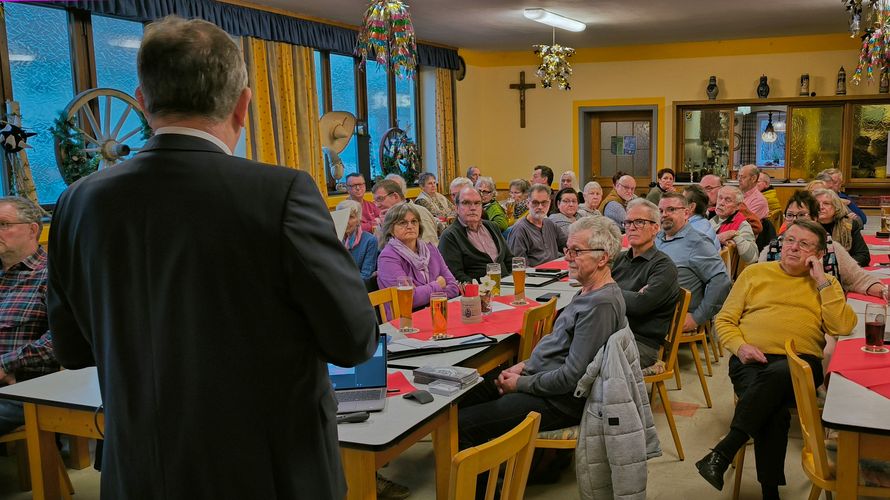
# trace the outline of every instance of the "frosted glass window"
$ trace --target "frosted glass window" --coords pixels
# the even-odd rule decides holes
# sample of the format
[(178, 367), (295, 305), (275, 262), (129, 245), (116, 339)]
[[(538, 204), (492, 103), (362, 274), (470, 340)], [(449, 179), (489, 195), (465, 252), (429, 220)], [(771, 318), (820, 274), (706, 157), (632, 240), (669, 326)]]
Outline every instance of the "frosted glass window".
[(137, 64), (137, 53), (142, 40), (143, 28), (141, 23), (93, 15), (92, 20), (94, 47), (98, 87), (118, 89), (133, 96), (138, 85)]
[(395, 78), (397, 118), (398, 127), (404, 130), (412, 140), (417, 141), (416, 110), (416, 85), (415, 80), (409, 79)]
[(322, 57), (320, 51), (314, 51), (315, 84), (317, 92), (319, 115), (324, 114), (325, 110), (324, 97), (325, 88), (324, 83), (322, 61)]
[(368, 105), (368, 120), (370, 139), (370, 149), (371, 179), (382, 177), (382, 171), (379, 156), (379, 148), (382, 137), (390, 127), (387, 80), (388, 76), (384, 69), (368, 64), (366, 70)]
[(851, 169), (851, 178), (876, 179), (887, 180), (888, 138), (890, 131), (890, 106), (878, 104), (872, 105), (853, 105), (853, 121)]
[(828, 168), (837, 168), (840, 160), (841, 143), (843, 123), (843, 106), (814, 106), (812, 107), (794, 107), (791, 113), (791, 119), (788, 142), (789, 143), (788, 154), (790, 168), (789, 175), (791, 179), (811, 180), (819, 172)]
[[(357, 116), (356, 100), (355, 61), (353, 57), (332, 54), (330, 55), (332, 106), (334, 111), (347, 111)], [(353, 136), (348, 145), (339, 155), (344, 165), (344, 176), (336, 181), (345, 184), (345, 176), (350, 173), (359, 171), (357, 137)]]

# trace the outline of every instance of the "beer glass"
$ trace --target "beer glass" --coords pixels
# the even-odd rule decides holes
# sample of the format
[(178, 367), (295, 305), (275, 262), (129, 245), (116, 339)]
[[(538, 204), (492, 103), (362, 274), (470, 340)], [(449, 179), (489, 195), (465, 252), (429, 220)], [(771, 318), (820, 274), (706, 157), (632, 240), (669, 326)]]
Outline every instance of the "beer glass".
[(871, 303), (866, 304), (865, 317), (865, 345), (861, 350), (872, 353), (885, 353), (890, 352), (884, 345), (884, 337), (886, 325), (887, 306), (883, 304), (876, 304)]
[(413, 328), (412, 318), (413, 300), (414, 285), (412, 279), (407, 276), (401, 276), (397, 278), (397, 299), (400, 312), (400, 326), (399, 331), (404, 334), (416, 333), (420, 330)]
[(890, 232), (890, 202), (882, 202), (880, 207), (881, 217), (881, 232)]
[(508, 222), (511, 226), (515, 219), (515, 203), (513, 199), (509, 198), (505, 204), (505, 210), (508, 220)]
[(514, 257), (512, 260), (512, 274), (514, 286), (514, 300), (510, 303), (513, 305), (526, 305), (525, 293), (526, 265), (526, 259), (523, 257)]
[(491, 279), (495, 284), (491, 292), (491, 296), (500, 296), (501, 274), (501, 263), (488, 263), (487, 266), (487, 277)]
[(430, 300), (430, 307), (432, 322), (433, 334), (443, 334), (447, 333), (448, 300), (447, 295), (443, 292), (432, 292)]

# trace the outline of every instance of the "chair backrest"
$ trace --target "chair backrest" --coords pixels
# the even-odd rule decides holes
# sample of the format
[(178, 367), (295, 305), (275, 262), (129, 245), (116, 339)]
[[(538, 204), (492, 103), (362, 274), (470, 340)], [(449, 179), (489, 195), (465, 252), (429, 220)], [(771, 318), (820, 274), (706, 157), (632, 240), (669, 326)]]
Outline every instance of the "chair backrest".
[(677, 356), (686, 316), (691, 298), (691, 292), (684, 288), (680, 288), (677, 301), (675, 306), (675, 310), (665, 342), (660, 351), (660, 359), (665, 363), (665, 375), (672, 374), (675, 369), (676, 361)]
[(811, 455), (816, 475), (824, 479), (828, 479), (833, 476), (829, 469), (824, 440), (825, 435), (821, 421), (820, 412), (817, 404), (815, 387), (811, 366), (797, 355), (793, 339), (788, 338), (784, 344), (790, 371), (803, 440), (802, 457)]
[(530, 412), (526, 418), (517, 426), (503, 435), (479, 446), (466, 449), (458, 453), (452, 460), (449, 493), (450, 500), (475, 498), (478, 474), (488, 471), (488, 479), (485, 498), (489, 500), (493, 499), (501, 464), (507, 463), (500, 499), (517, 500), (523, 498), (534, 448), (534, 442), (540, 426), (540, 413)]
[(739, 261), (740, 261), (737, 249), (734, 245), (729, 245), (722, 248), (720, 252), (720, 256), (726, 266), (728, 274), (731, 280), (735, 281), (739, 271)]
[[(397, 297), (397, 292), (395, 287), (391, 287), (371, 292), (368, 295), (372, 307), (377, 307), (380, 322), (384, 323), (399, 317), (400, 312)], [(391, 317), (387, 317), (387, 305), (391, 313)]]
[(518, 356), (518, 361), (523, 361), (528, 359), (534, 348), (541, 339), (552, 332), (556, 311), (556, 297), (552, 297), (547, 303), (531, 308), (527, 309), (524, 313)]
[(768, 244), (777, 237), (777, 231), (774, 225), (769, 218), (764, 218), (762, 221), (762, 229), (759, 235), (756, 236), (755, 242), (760, 253)]
[(767, 217), (773, 226), (774, 230), (778, 231), (782, 224), (784, 219), (784, 212), (782, 208), (778, 208), (768, 213)]

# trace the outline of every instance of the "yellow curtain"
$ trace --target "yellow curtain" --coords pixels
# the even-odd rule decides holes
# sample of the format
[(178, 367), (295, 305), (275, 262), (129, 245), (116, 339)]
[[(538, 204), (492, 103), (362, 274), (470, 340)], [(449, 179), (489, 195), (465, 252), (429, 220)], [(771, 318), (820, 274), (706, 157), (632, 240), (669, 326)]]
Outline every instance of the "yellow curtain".
[(440, 68), (436, 68), (436, 86), (435, 90), (436, 100), (436, 147), (438, 163), (438, 176), (440, 190), (444, 193), (448, 193), (450, 181), (459, 175), (455, 147), (455, 137), (452, 74), (451, 70)]

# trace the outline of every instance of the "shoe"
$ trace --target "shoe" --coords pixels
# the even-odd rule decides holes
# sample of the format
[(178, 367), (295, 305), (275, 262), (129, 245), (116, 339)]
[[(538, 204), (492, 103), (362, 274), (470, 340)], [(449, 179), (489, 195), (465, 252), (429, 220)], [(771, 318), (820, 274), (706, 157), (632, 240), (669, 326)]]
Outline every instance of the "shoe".
[(695, 464), (699, 474), (718, 490), (722, 491), (724, 483), (724, 475), (730, 465), (730, 461), (719, 453), (712, 450), (709, 454)]
[(402, 485), (396, 483), (382, 476), (378, 473), (376, 476), (376, 493), (379, 498), (400, 499), (404, 499), (411, 495), (410, 489)]

